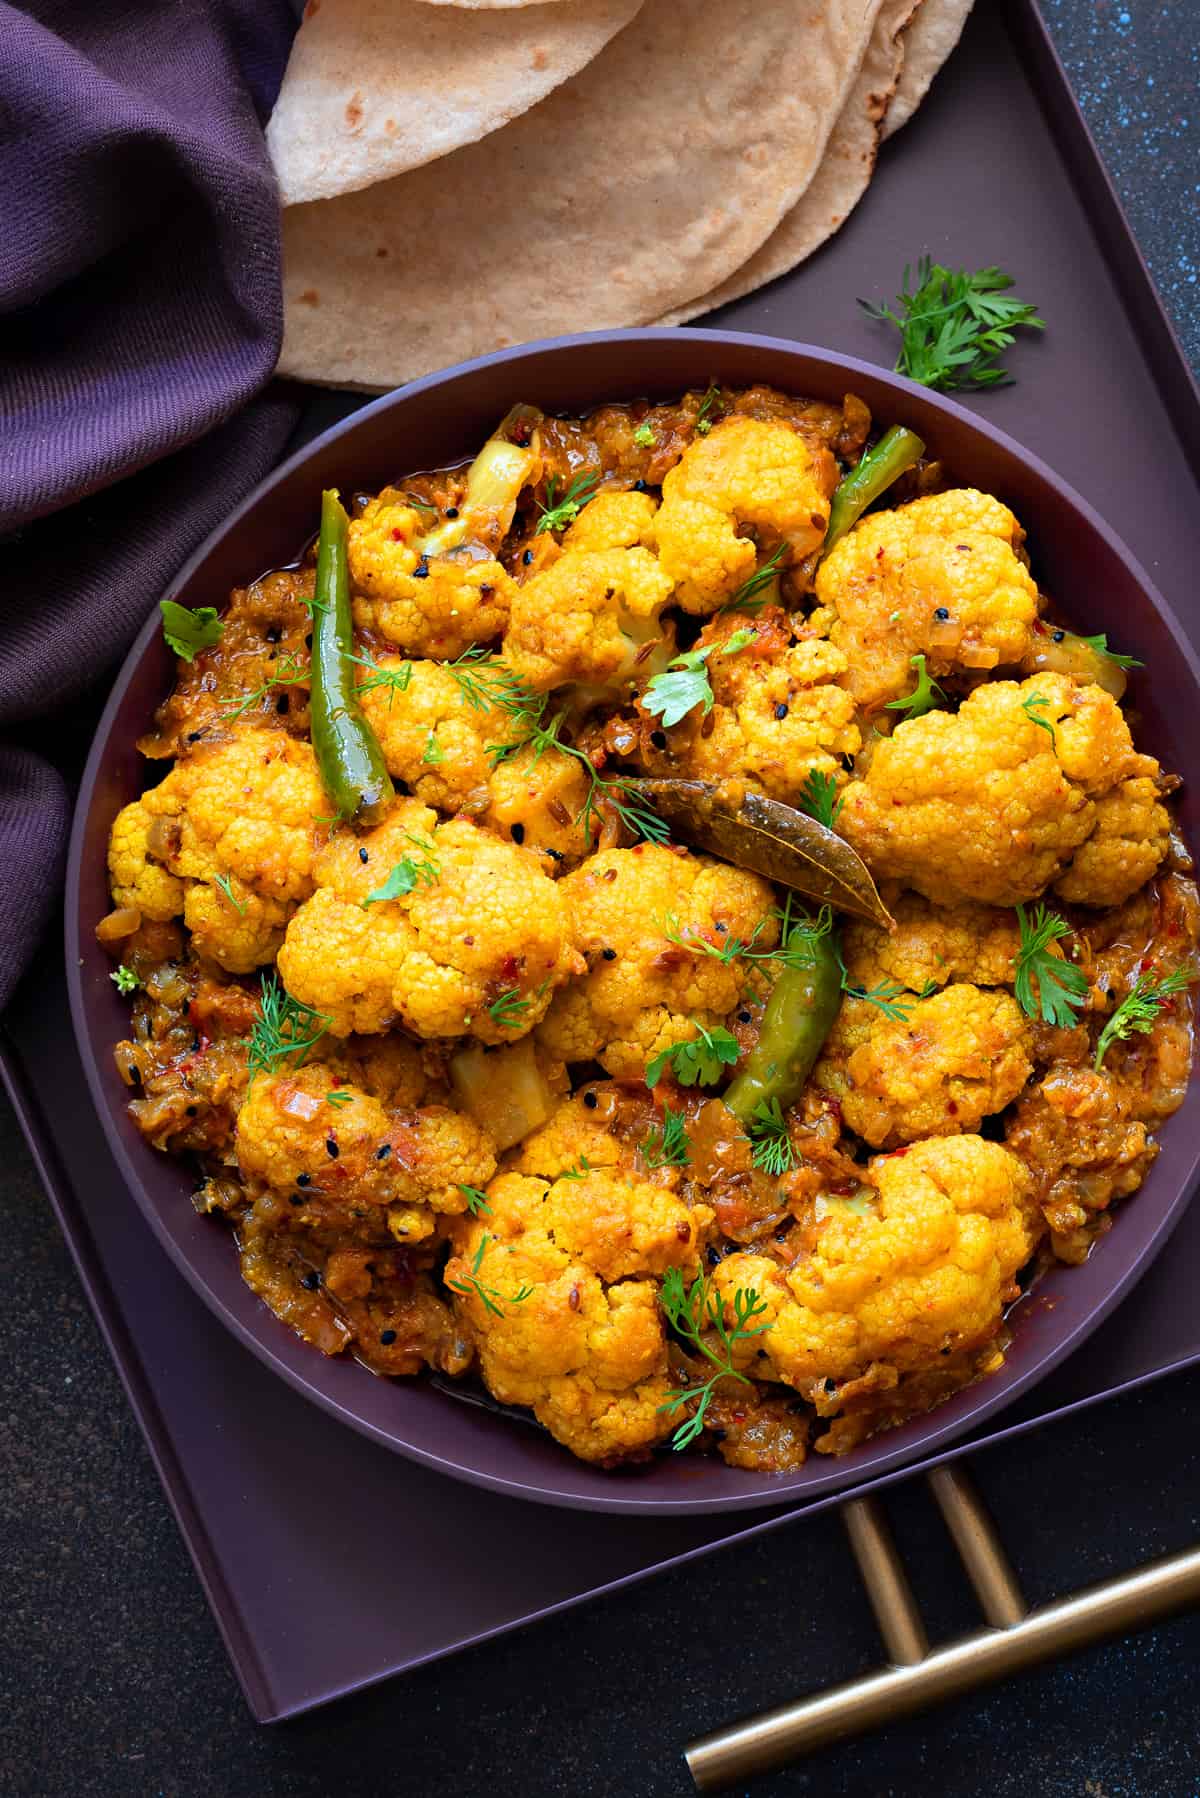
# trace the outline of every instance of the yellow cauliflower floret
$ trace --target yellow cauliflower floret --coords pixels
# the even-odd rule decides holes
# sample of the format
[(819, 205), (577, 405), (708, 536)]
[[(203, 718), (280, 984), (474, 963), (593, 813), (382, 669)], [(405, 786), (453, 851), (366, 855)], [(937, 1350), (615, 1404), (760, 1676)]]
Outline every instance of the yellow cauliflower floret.
[(1003, 1305), (1018, 1294), (1014, 1276), (1029, 1258), (1037, 1237), (1029, 1174), (1021, 1162), (1003, 1147), (971, 1135), (925, 1140), (868, 1164), (878, 1202), (864, 1214), (848, 1204), (827, 1201), (813, 1252), (788, 1269), (766, 1256), (735, 1253), (713, 1270), (713, 1287), (731, 1304), (736, 1289), (753, 1287), (767, 1303), (768, 1331), (744, 1346), (742, 1358), (747, 1370), (809, 1392), (817, 1382), (854, 1379), (879, 1363), (899, 1375), (936, 1364), (940, 1355), (982, 1345), (998, 1330)]
[(141, 801), (134, 801), (123, 808), (114, 821), (110, 836), (108, 856), (109, 877), (114, 905), (137, 908), (145, 919), (165, 921), (183, 913), (185, 884), (149, 855), (148, 838), (153, 819)]
[(847, 918), (842, 929), (842, 951), (849, 983), (869, 989), (887, 981), (916, 994), (931, 984), (940, 987), (957, 980), (968, 980), (978, 987), (1011, 986), (1014, 978), (1013, 963), (1021, 940), (1015, 911), (970, 904), (934, 905), (916, 893), (903, 893), (888, 906), (897, 927), (890, 932), (859, 919)]
[(1096, 685), (1081, 685), (1064, 676), (1039, 676), (1021, 682), (990, 682), (974, 690), (956, 715), (939, 710), (900, 724), (891, 738), (877, 745), (864, 778), (847, 786), (839, 827), (878, 877), (898, 878), (940, 904), (968, 900), (1008, 906), (1034, 898), (1059, 876), (1096, 826), (1095, 798), (1119, 782), (1136, 761), (1127, 725), (1114, 700)]
[(563, 537), (563, 550), (594, 552), (643, 546), (651, 541), (653, 519), (659, 503), (650, 493), (628, 490), (623, 492), (603, 492), (596, 495), (583, 509)]
[(421, 518), (393, 489), (386, 489), (349, 524), (348, 549), (351, 579), (356, 592), (353, 615), (358, 628), (374, 631), (407, 653), (442, 659), (455, 657), (474, 644), (490, 642), (503, 633), (515, 584), (496, 560), (422, 556), (417, 542), (424, 528)]
[(660, 615), (671, 594), (671, 581), (649, 550), (635, 547), (594, 550), (569, 550), (515, 591), (503, 647), (504, 658), (519, 678), (540, 693), (571, 682), (602, 687), (665, 664), (673, 649), (673, 632)]
[(876, 706), (913, 689), (912, 655), (923, 653), (932, 674), (1016, 665), (1028, 651), (1039, 604), (1037, 587), (1017, 553), (1025, 535), (1009, 508), (987, 495), (967, 488), (921, 498), (907, 505), (867, 515), (836, 545), (817, 570), (816, 589), (819, 605), (830, 610), (829, 637), (848, 654), (849, 667), (844, 682), (861, 705)]
[(482, 821), (499, 835), (542, 854), (547, 871), (556, 875), (586, 855), (590, 846), (583, 816), (591, 785), (587, 772), (575, 757), (525, 747), (498, 762), (488, 778), (488, 803)]
[(284, 1073), (258, 1077), (251, 1085), (237, 1120), (236, 1153), (242, 1175), (277, 1192), (300, 1195), (322, 1216), (332, 1207), (382, 1207), (388, 1210), (393, 1235), (402, 1240), (429, 1236), (435, 1227), (429, 1213), (460, 1214), (467, 1208), (463, 1185), (483, 1187), (496, 1170), (492, 1142), (474, 1121), (444, 1106), (390, 1108), (353, 1084), (331, 1082), (330, 1069), (319, 1062)]
[[(566, 1170), (581, 1167), (585, 1161), (592, 1169), (629, 1174), (637, 1167), (636, 1145), (616, 1135), (610, 1127), (604, 1110), (586, 1106), (580, 1093), (561, 1103), (543, 1126), (523, 1139), (511, 1152), (505, 1163), (506, 1170), (553, 1180)], [(666, 1168), (655, 1171), (659, 1180), (668, 1180), (675, 1170)]]
[(318, 821), (330, 809), (310, 745), (279, 730), (248, 728), (201, 745), (175, 764), (164, 780), (118, 818), (113, 840), (123, 881), (162, 911), (170, 899), (181, 912), (198, 951), (234, 973), (244, 973), (273, 959), (292, 911), (312, 891), (312, 863), (327, 832)]
[(844, 1065), (844, 1089), (840, 1095), (845, 1126), (876, 1148), (892, 1147), (928, 1136), (975, 1132), (984, 1118), (998, 1113), (1019, 1094), (1031, 1072), (1031, 1027), (1010, 995), (959, 982), (924, 1000), (910, 1003), (905, 1020), (889, 1019), (878, 1011), (865, 1040), (850, 1053)]
[(364, 712), (379, 741), (390, 773), (409, 787), (424, 804), (451, 813), (472, 802), (483, 803), (491, 770), (487, 746), (506, 740), (508, 719), (502, 712), (485, 705), (471, 706), (456, 678), (437, 662), (382, 656), (377, 659), (380, 670), (409, 670), (407, 685), (402, 691), (388, 685), (370, 686), (360, 695)]
[(1096, 829), (1075, 855), (1067, 872), (1055, 883), (1055, 892), (1065, 901), (1096, 907), (1118, 907), (1155, 874), (1169, 848), (1170, 817), (1159, 798), (1156, 764), (1149, 758), (1139, 758), (1155, 771), (1132, 775), (1096, 801)]
[(501, 1402), (530, 1406), (543, 1426), (582, 1460), (606, 1462), (641, 1454), (672, 1431), (673, 1419), (661, 1410), (671, 1383), (656, 1277), (672, 1265), (693, 1276), (698, 1269), (698, 1250), (713, 1215), (706, 1206), (690, 1209), (658, 1184), (623, 1182), (597, 1172), (581, 1181), (548, 1182), (516, 1174), (501, 1175), (486, 1189), (491, 1216), (458, 1221), (451, 1233), (456, 1252), (443, 1273), (458, 1315), (476, 1339), (484, 1381)]
[[(670, 752), (677, 774), (717, 782), (737, 777), (777, 799), (795, 805), (812, 770), (844, 780), (841, 757), (855, 755), (862, 744), (852, 696), (838, 683), (846, 668), (845, 655), (826, 640), (807, 636), (792, 644), (790, 621), (781, 623), (779, 614), (749, 623), (743, 614), (731, 613), (704, 631), (700, 644), (713, 646), (707, 664), (715, 705), (706, 716), (694, 710), (670, 734)], [(730, 654), (722, 653), (735, 629), (754, 629), (755, 641)]]
[[(334, 1035), (380, 1032), (398, 1021), (425, 1038), (473, 1036), (486, 1043), (513, 1042), (542, 1019), (556, 987), (582, 969), (559, 886), (546, 877), (532, 852), (502, 841), (462, 818), (438, 826), (435, 813), (415, 800), (400, 799), (380, 826), (361, 837), (341, 832), (313, 865), (317, 891), (293, 918), (278, 959), (280, 978), (296, 998), (327, 1015)], [(397, 867), (407, 863), (414, 885), (396, 898), (371, 900)]]
[(700, 855), (679, 854), (658, 845), (643, 844), (634, 848), (601, 851), (557, 884), (573, 917), (575, 940), (587, 960), (588, 973), (558, 992), (538, 1036), (550, 1053), (569, 1063), (599, 1059), (610, 1074), (640, 1077), (650, 1056), (694, 1034), (693, 1019), (709, 1027), (723, 1022), (738, 1006), (751, 974), (744, 958), (726, 963), (672, 941), (665, 932), (718, 945), (735, 937), (747, 940), (764, 923), (757, 943), (768, 948), (777, 938), (772, 887), (759, 877)]
[(835, 471), (828, 453), (814, 454), (801, 436), (785, 423), (733, 415), (716, 424), (709, 435), (696, 439), (666, 476), (653, 529), (660, 562), (676, 587), (675, 600), (687, 611), (703, 615), (715, 611), (753, 573), (758, 557), (756, 542), (747, 532), (785, 541), (798, 561), (819, 548), (824, 538)]

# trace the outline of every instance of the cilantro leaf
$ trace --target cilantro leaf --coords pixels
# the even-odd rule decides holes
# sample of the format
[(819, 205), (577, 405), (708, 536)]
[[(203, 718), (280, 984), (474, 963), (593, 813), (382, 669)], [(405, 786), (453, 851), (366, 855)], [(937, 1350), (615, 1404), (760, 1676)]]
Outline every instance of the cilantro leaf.
[(1117, 666), (1125, 670), (1145, 667), (1144, 663), (1136, 658), (1112, 651), (1108, 646), (1106, 633), (1099, 633), (1094, 635), (1081, 637), (1081, 641), (1100, 654), (1104, 655)]
[(207, 606), (189, 609), (169, 600), (161, 600), (160, 605), (163, 635), (168, 647), (178, 656), (190, 664), (199, 651), (216, 646), (223, 634), (223, 623), (215, 608)]
[(902, 713), (906, 719), (915, 719), (943, 706), (945, 701), (945, 694), (939, 685), (927, 672), (925, 655), (917, 654), (910, 658), (910, 665), (917, 671), (916, 685), (910, 694), (887, 702), (886, 708)]
[(860, 300), (859, 304), (874, 321), (892, 323), (901, 333), (901, 346), (894, 370), (926, 386), (942, 390), (977, 390), (1008, 384), (1012, 379), (1000, 358), (1014, 342), (1016, 329), (1042, 330), (1045, 322), (1033, 306), (1011, 296), (1012, 278), (994, 266), (973, 272), (951, 270), (925, 256), (917, 263), (915, 288), (910, 267), (905, 268), (901, 292), (893, 308)]
[(1016, 907), (1020, 931), (1020, 945), (1015, 962), (1014, 992), (1018, 1003), (1026, 1015), (1060, 1028), (1071, 1028), (1076, 1022), (1076, 1010), (1085, 1004), (1089, 981), (1081, 968), (1051, 952), (1051, 945), (1072, 934), (1065, 920), (1039, 903), (1031, 916), (1022, 904)]
[(653, 676), (641, 701), (649, 713), (660, 715), (664, 725), (668, 727), (678, 724), (688, 712), (699, 706), (706, 715), (713, 707), (714, 699), (706, 663), (713, 648), (711, 644), (700, 649), (685, 652), (670, 661), (669, 671)]
[(1160, 1012), (1172, 998), (1190, 985), (1194, 976), (1183, 970), (1177, 970), (1157, 981), (1148, 971), (1139, 975), (1132, 988), (1109, 1018), (1098, 1039), (1093, 1067), (1099, 1071), (1109, 1048), (1115, 1040), (1125, 1041), (1134, 1033), (1147, 1034), (1153, 1029)]
[(741, 1052), (737, 1040), (729, 1031), (719, 1026), (710, 1031), (694, 1019), (697, 1038), (673, 1044), (650, 1059), (645, 1068), (645, 1084), (653, 1090), (669, 1065), (678, 1084), (685, 1087), (715, 1085), (723, 1077), (723, 1069), (735, 1065)]

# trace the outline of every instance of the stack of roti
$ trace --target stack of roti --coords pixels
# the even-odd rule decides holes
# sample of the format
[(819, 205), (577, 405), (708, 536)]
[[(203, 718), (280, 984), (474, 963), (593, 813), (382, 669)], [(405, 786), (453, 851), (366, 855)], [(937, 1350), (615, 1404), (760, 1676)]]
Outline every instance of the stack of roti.
[(457, 361), (539, 337), (604, 328), (681, 323), (767, 283), (803, 261), (843, 223), (869, 183), (880, 140), (909, 119), (958, 39), (972, 0), (506, 0), (309, 0), (267, 136), (283, 199), (285, 337), (280, 372), (325, 385), (381, 391)]

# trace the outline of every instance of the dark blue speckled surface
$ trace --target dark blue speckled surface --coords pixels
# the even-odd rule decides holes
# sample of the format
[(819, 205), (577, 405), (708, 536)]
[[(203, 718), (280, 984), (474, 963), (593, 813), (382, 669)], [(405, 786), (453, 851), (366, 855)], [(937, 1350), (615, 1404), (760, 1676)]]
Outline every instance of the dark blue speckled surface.
[[(690, 1570), (491, 1645), (289, 1726), (264, 1731), (250, 1722), (190, 1565), (7, 1108), (0, 1115), (0, 1222), (8, 1269), (0, 1325), (0, 1793), (19, 1798), (319, 1798), (335, 1792), (354, 1798), (684, 1798), (680, 1744), (709, 1727), (865, 1668), (879, 1656), (872, 1625), (837, 1524), (831, 1517), (709, 1561), (702, 1581)], [(973, 1798), (1195, 1798), (1200, 1789), (1199, 1617), (1190, 1617), (833, 1753), (752, 1788), (764, 1798)], [(1181, 1377), (978, 1459), (975, 1467), (1033, 1600), (1185, 1544), (1200, 1535), (1200, 1374)], [(1192, 361), (1200, 365), (1200, 229), (1197, 142), (1200, 0), (1044, 0), (1048, 19)], [(975, 1622), (945, 1541), (921, 1492), (900, 1489), (889, 1506), (935, 1637)], [(482, 1580), (505, 1543), (483, 1539), (463, 1543), (463, 1560)], [(420, 1552), (419, 1543), (380, 1543), (389, 1558)], [(302, 1627), (321, 1627), (294, 1595)]]

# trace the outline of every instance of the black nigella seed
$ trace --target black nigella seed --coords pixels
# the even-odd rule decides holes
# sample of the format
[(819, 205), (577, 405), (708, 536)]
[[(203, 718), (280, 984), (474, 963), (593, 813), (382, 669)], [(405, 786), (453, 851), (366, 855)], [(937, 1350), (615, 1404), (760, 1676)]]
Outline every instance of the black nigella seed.
[(545, 853), (556, 862), (562, 862), (566, 859), (563, 853), (547, 846)]
[(946, 621), (950, 618), (950, 613), (948, 608), (944, 606), (939, 606), (934, 611), (933, 615), (934, 619), (941, 621)]
[(836, 1389), (836, 1382), (831, 1378), (826, 1378), (824, 1382), (824, 1391), (828, 1394), (833, 1393)]
[(633, 485), (633, 491), (638, 492), (643, 492), (648, 491), (647, 484), (644, 480), (638, 479)]
[(787, 703), (779, 702), (774, 709), (774, 715), (777, 720), (784, 720), (788, 715), (789, 709)]
[(585, 1108), (592, 1110), (597, 1108), (599, 1103), (597, 1094), (593, 1091), (588, 1091), (584, 1092), (583, 1101)]
[(518, 822), (513, 824), (511, 828), (511, 837), (513, 842), (519, 845), (523, 844), (525, 839), (525, 829), (523, 825)]
[(294, 1206), (303, 1206), (306, 1202), (305, 1197), (301, 1194), (292, 1194), (289, 1202)]
[(186, 741), (191, 744), (199, 741), (204, 733), (200, 730), (196, 730), (188, 733), (186, 737)]
[(279, 625), (270, 625), (264, 633), (266, 642), (276, 644), (280, 641), (282, 633)]
[(320, 1275), (315, 1271), (310, 1271), (303, 1276), (301, 1280), (301, 1284), (306, 1290), (313, 1291), (317, 1290), (320, 1284)]
[(667, 746), (667, 739), (665, 734), (662, 730), (656, 729), (650, 733), (650, 743), (656, 749), (661, 750), (665, 750)]
[(1061, 643), (1065, 637), (1065, 631), (1059, 629), (1052, 632), (1052, 640), (1056, 643)]
[(276, 702), (276, 712), (281, 715), (286, 714), (289, 708), (289, 695), (285, 693), (279, 696)]
[(428, 561), (427, 557), (422, 556), (413, 572), (413, 578), (427, 578), (429, 573)]
[(305, 647), (311, 651), (313, 643), (313, 634), (310, 632), (306, 634), (305, 641)]
[(455, 519), (460, 515), (457, 507), (447, 507), (444, 514), (447, 519)]
[(386, 1160), (391, 1155), (391, 1145), (388, 1143), (383, 1143), (376, 1153), (376, 1159), (380, 1161)]
[(742, 1009), (737, 1013), (738, 1021), (744, 1024), (750, 1024), (753, 1020), (752, 1012)]
[(186, 1115), (189, 1117), (196, 1117), (199, 1108), (194, 1104), (189, 1104), (186, 1108)]
[(617, 951), (610, 947), (605, 947), (602, 951), (603, 958), (607, 961), (615, 961), (617, 958)]
[(332, 1137), (328, 1137), (325, 1144), (328, 1155), (333, 1159), (337, 1159), (340, 1151), (336, 1142)]
[(368, 863), (369, 859), (369, 855), (368, 850), (364, 847), (360, 847), (358, 852), (360, 861), (364, 865)]
[(380, 1343), (386, 1346), (390, 1345), (396, 1341), (396, 1331), (391, 1329), (386, 1329), (380, 1333)]
[(311, 1183), (311, 1175), (302, 1171), (296, 1177), (296, 1184), (300, 1187), (308, 1187)]
[(522, 558), (524, 565), (528, 566), (534, 561), (534, 552), (532, 548), (527, 548), (524, 552)]

